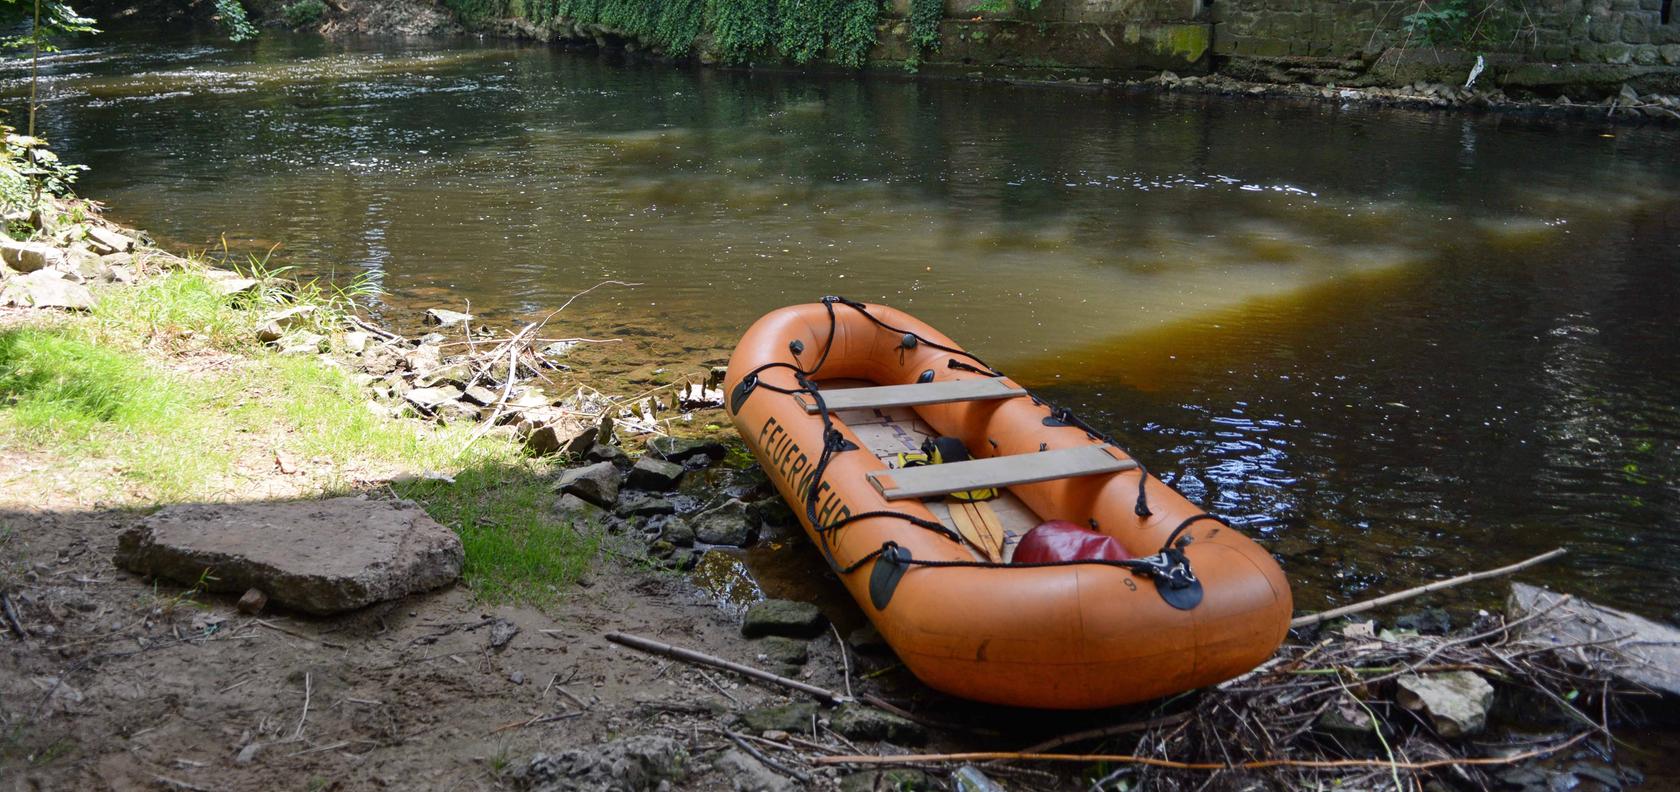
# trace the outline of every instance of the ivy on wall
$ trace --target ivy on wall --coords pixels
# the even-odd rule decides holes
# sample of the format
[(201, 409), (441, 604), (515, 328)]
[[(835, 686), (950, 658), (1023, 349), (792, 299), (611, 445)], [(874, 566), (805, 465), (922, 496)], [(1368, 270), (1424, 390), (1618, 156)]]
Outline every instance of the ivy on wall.
[[(468, 23), (519, 15), (541, 24), (562, 18), (577, 23), (599, 25), (651, 45), (673, 55), (687, 54), (702, 35), (710, 34), (713, 48), (728, 62), (745, 62), (773, 54), (801, 64), (826, 56), (837, 63), (851, 67), (862, 66), (876, 41), (876, 25), (883, 8), (883, 0), (445, 0), (446, 5)], [(932, 0), (935, 10), (941, 6), (939, 0)]]

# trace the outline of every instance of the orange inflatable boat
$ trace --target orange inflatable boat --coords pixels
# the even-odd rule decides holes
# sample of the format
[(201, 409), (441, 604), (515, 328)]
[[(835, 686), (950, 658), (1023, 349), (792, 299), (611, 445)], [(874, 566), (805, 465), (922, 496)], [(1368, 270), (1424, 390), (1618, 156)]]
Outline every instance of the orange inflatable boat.
[(830, 297), (770, 313), (750, 327), (731, 358), (725, 383), (726, 405), (739, 432), (832, 567), (905, 665), (924, 683), (953, 695), (998, 704), (1057, 709), (1098, 708), (1151, 699), (1233, 678), (1269, 658), (1286, 634), (1292, 609), (1290, 586), (1273, 558), (1260, 546), (1156, 480), (1111, 441), (1067, 412), (1052, 408), (918, 320), (891, 308)]

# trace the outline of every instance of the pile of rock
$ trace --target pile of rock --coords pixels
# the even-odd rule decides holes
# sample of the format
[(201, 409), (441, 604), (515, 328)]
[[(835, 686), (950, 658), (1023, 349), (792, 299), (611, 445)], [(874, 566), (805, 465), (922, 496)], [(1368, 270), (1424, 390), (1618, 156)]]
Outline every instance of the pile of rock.
[(742, 547), (754, 542), (765, 525), (793, 526), (795, 517), (780, 498), (765, 491), (715, 486), (715, 471), (706, 470), (725, 457), (725, 446), (713, 440), (662, 437), (651, 440), (641, 458), (632, 459), (618, 447), (597, 443), (579, 456), (583, 464), (564, 470), (556, 481), (557, 500), (553, 510), (577, 529), (639, 535), (645, 542), (646, 557), (669, 569), (690, 569), (708, 546)]
[(25, 242), (0, 237), (0, 306), (11, 306), (69, 310), (89, 310), (93, 304), (93, 297), (86, 285), (90, 283), (127, 283), (135, 281), (144, 260), (153, 253), (143, 250), (138, 240), (93, 220), (39, 233), (37, 239)]
[[(520, 439), (534, 454), (563, 454), (579, 459), (596, 444), (611, 445), (617, 431), (628, 435), (663, 434), (663, 416), (722, 405), (722, 368), (712, 370), (702, 382), (690, 381), (666, 394), (652, 394), (633, 400), (617, 399), (582, 385), (567, 394), (552, 393), (552, 373), (568, 370), (562, 359), (580, 340), (539, 338), (540, 325), (532, 325), (502, 338), (465, 313), (437, 308), (426, 310), (422, 321), (433, 330), (413, 339), (353, 317), (329, 312), (309, 305), (296, 305), (264, 315), (256, 325), (256, 338), (286, 354), (313, 354), (344, 362), (356, 370), (356, 379), (376, 396), (373, 406), (388, 414), (415, 416), (442, 423), (487, 422), (485, 433)], [(229, 275), (223, 279), (224, 292), (254, 286), (255, 282)]]

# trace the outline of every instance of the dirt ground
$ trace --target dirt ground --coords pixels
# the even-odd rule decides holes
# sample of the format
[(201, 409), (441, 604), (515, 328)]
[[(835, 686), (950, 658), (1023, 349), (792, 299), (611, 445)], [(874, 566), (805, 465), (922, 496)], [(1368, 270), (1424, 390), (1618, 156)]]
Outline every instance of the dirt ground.
[[(117, 534), (134, 516), (116, 511), (61, 511), (31, 508), (7, 490), (0, 520), (13, 529), (1, 549), (25, 581), (11, 596), (30, 640), (0, 640), (0, 712), (6, 731), (0, 789), (227, 789), (499, 788), (519, 783), (510, 773), (537, 755), (587, 746), (634, 734), (664, 735), (681, 741), (693, 758), (680, 788), (713, 789), (737, 786), (731, 773), (709, 768), (708, 758), (732, 746), (717, 730), (733, 710), (791, 700), (777, 692), (618, 647), (601, 636), (618, 629), (750, 663), (757, 659), (753, 644), (740, 637), (737, 617), (675, 574), (614, 569), (606, 563), (553, 608), (481, 607), (462, 586), (373, 607), (341, 618), (309, 619), (282, 614), (240, 615), (229, 597), (192, 595), (175, 586), (147, 582), (110, 564)], [(837, 640), (827, 636), (814, 640), (804, 676), (817, 685), (841, 686)]]

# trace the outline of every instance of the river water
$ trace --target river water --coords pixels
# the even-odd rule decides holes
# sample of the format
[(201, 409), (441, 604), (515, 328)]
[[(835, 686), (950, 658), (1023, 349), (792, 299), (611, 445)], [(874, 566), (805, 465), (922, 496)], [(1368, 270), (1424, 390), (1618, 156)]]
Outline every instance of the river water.
[[(586, 331), (638, 324), (715, 354), (764, 310), (833, 293), (896, 305), (929, 320), (1012, 376), (1103, 426), (1192, 500), (1240, 524), (1282, 556), (1306, 610), (1565, 546), (1571, 557), (1532, 576), (1657, 617), (1673, 617), (1680, 588), (1680, 136), (1674, 131), (1500, 117), (881, 77), (817, 77), (627, 64), (539, 47), (474, 42), (345, 44), (267, 33), (254, 44), (120, 35), (52, 56), (44, 73), (43, 131), (69, 160), (92, 165), (80, 189), (169, 245), (261, 252), (278, 245), (273, 261), (340, 277), (363, 272), (387, 292), (375, 309), (411, 316), (414, 307), (448, 303), (509, 321), (545, 310), (603, 278), (643, 283), (589, 297), (568, 318)], [(813, 561), (768, 555), (753, 563), (771, 587), (813, 573)], [(0, 73), (14, 109), (28, 73), (14, 66)]]

